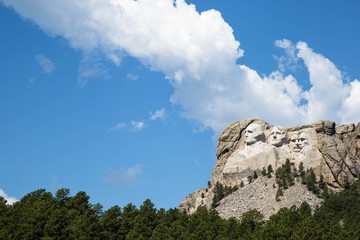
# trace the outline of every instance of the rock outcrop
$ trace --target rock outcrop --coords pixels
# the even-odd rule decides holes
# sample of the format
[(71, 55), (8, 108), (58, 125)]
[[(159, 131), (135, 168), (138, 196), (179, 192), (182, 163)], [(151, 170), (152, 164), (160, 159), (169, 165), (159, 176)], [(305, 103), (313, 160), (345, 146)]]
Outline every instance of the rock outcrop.
[(301, 161), (305, 168), (312, 168), (319, 179), (322, 175), (329, 187), (336, 190), (341, 189), (345, 181), (353, 182), (358, 179), (360, 172), (360, 124), (338, 125), (331, 121), (319, 121), (313, 124), (288, 128), (284, 128), (279, 126), (272, 126), (263, 120), (255, 119), (248, 119), (241, 121), (237, 121), (231, 122), (219, 136), (216, 155), (217, 161), (212, 173), (211, 179), (207, 188), (203, 188), (196, 191), (185, 198), (180, 205), (180, 209), (185, 209), (191, 213), (195, 211), (198, 206), (203, 205), (210, 208), (213, 196), (213, 188), (217, 182), (225, 186), (238, 186), (241, 181), (247, 182), (247, 176), (251, 175), (254, 170), (259, 170), (271, 164), (274, 170), (281, 166), (285, 163), (286, 159), (290, 159), (290, 164), (297, 167)]
[(323, 200), (318, 197), (310, 191), (307, 190), (306, 186), (298, 182), (297, 182), (286, 190), (280, 201), (276, 201), (275, 195), (276, 197), (277, 188), (273, 187), (275, 183), (275, 178), (260, 177), (256, 181), (241, 188), (237, 191), (221, 200), (220, 204), (216, 209), (221, 217), (226, 218), (226, 219), (234, 216), (239, 217), (244, 213), (252, 209), (256, 209), (264, 214), (264, 218), (267, 219), (274, 214), (280, 209), (284, 207), (289, 207), (293, 205), (300, 206), (302, 202), (307, 202), (314, 211), (316, 206), (320, 205)]

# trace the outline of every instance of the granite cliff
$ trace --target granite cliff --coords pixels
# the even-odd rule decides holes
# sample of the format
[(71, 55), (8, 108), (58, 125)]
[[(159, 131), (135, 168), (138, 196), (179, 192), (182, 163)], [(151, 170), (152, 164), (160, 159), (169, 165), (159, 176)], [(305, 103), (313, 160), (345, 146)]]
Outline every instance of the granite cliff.
[(313, 206), (317, 205), (320, 201), (300, 184), (295, 184), (296, 187), (286, 193), (287, 195), (282, 203), (273, 203), (271, 210), (265, 210), (270, 201), (274, 201), (273, 190), (269, 190), (267, 186), (272, 186), (274, 179), (262, 179), (260, 184), (248, 184), (247, 178), (255, 171), (261, 172), (262, 168), (271, 165), (275, 170), (283, 165), (288, 158), (292, 167), (298, 167), (301, 161), (306, 169), (313, 169), (318, 180), (321, 175), (329, 188), (337, 191), (342, 189), (346, 181), (353, 182), (359, 178), (360, 170), (360, 124), (338, 125), (331, 121), (319, 121), (313, 124), (287, 128), (279, 126), (272, 126), (263, 120), (255, 119), (248, 119), (241, 121), (231, 122), (219, 136), (216, 155), (217, 160), (207, 187), (202, 188), (187, 196), (179, 205), (180, 209), (193, 213), (199, 205), (210, 208), (214, 197), (214, 188), (217, 182), (228, 187), (238, 187), (242, 181), (248, 185), (220, 201), (220, 205), (216, 208), (223, 217), (237, 216), (246, 210), (246, 206), (263, 210), (265, 215), (276, 210), (276, 206), (287, 207), (302, 204), (299, 200), (306, 196), (306, 200)]

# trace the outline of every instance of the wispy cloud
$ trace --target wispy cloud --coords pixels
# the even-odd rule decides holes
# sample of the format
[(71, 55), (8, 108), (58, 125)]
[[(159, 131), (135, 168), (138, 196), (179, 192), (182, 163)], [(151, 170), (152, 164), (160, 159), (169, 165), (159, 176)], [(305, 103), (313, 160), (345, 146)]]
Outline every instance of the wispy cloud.
[(120, 57), (116, 56), (118, 55), (113, 54), (109, 54), (108, 57), (116, 66), (120, 66), (121, 61)]
[(35, 82), (35, 77), (33, 75), (29, 80), (30, 85), (31, 84)]
[(197, 160), (195, 158), (194, 162), (197, 167), (202, 168), (202, 164)]
[(130, 130), (134, 131), (138, 131), (142, 129), (145, 125), (144, 126), (144, 122), (141, 122), (131, 121), (132, 129)]
[(126, 128), (133, 132), (142, 130), (145, 126), (145, 122), (141, 121), (131, 121), (131, 124), (128, 126), (129, 125), (124, 122), (121, 122), (115, 125), (114, 127), (106, 129), (105, 131), (108, 133), (115, 131), (117, 131)]
[(133, 74), (129, 73), (127, 74), (127, 78), (133, 81), (136, 81), (138, 79), (138, 75)]
[(35, 57), (38, 63), (42, 68), (44, 72), (49, 73), (53, 72), (55, 69), (55, 64), (48, 58), (43, 54), (38, 54), (40, 55), (36, 55)]
[(7, 202), (7, 204), (11, 205), (18, 201), (17, 199), (13, 197), (9, 197), (3, 190), (4, 189), (0, 189), (0, 196), (4, 198)]
[(155, 111), (155, 113), (150, 112), (150, 120), (163, 119), (165, 118), (165, 109), (163, 108), (160, 109)]
[(143, 174), (142, 170), (143, 166), (139, 164), (136, 165), (127, 169), (117, 169), (119, 170), (113, 169), (109, 170), (107, 174), (104, 178), (105, 181), (111, 183), (119, 183), (123, 185), (132, 185), (136, 183), (138, 177), (142, 175)]
[[(145, 126), (146, 125), (144, 121), (134, 121), (133, 119), (129, 125), (129, 127), (125, 122), (121, 122), (117, 124), (114, 127), (107, 129), (106, 130), (107, 133), (119, 130), (124, 128), (128, 128), (131, 131), (138, 131), (142, 130)], [(164, 119), (165, 117), (165, 109), (163, 108), (160, 109), (155, 111), (154, 113), (150, 112), (150, 115), (149, 120)]]
[(79, 74), (77, 81), (77, 86), (80, 87), (85, 87), (87, 84), (89, 79), (99, 77), (108, 78), (108, 70), (101, 61), (101, 58), (100, 58), (96, 56), (92, 56), (88, 54), (85, 54), (82, 59), (78, 70)]
[(287, 70), (291, 70), (293, 71), (296, 69), (297, 65), (299, 59), (296, 54), (297, 50), (295, 45), (290, 41), (286, 39), (281, 39), (283, 40), (276, 40), (274, 45), (285, 50), (285, 55), (283, 55), (279, 57), (274, 55), (274, 57), (278, 62), (279, 71), (284, 72)]
[(105, 132), (109, 132), (107, 133), (120, 130), (127, 127), (127, 124), (123, 122), (121, 122), (117, 124), (113, 127), (105, 130), (107, 131)]
[(57, 190), (61, 188), (61, 186), (58, 182), (58, 177), (54, 175), (52, 178), (50, 186), (50, 191), (54, 194), (55, 194)]

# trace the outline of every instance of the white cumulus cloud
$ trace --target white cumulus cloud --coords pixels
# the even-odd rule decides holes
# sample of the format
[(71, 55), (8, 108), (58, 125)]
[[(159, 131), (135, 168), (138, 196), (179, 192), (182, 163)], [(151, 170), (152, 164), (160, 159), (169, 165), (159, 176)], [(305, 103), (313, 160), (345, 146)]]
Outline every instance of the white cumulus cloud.
[(7, 202), (7, 204), (11, 205), (18, 201), (17, 199), (13, 197), (9, 197), (3, 190), (4, 189), (0, 189), (0, 197), (3, 197)]
[(351, 86), (344, 83), (342, 74), (330, 60), (320, 54), (316, 53), (304, 42), (298, 42), (296, 46), (298, 50), (297, 56), (303, 60), (309, 72), (309, 80), (311, 84), (310, 90), (306, 92), (307, 106), (307, 113), (306, 111), (307, 122), (313, 122), (322, 119), (336, 120), (341, 121), (341, 117), (338, 113), (341, 108), (344, 101), (349, 95), (351, 90)]
[(40, 55), (36, 55), (35, 58), (40, 66), (41, 66), (44, 72), (49, 73), (53, 72), (55, 69), (55, 64), (48, 58), (43, 54), (38, 54)]
[(341, 115), (342, 122), (350, 122), (355, 123), (359, 121), (360, 121), (360, 81), (356, 80), (350, 83), (350, 85), (351, 91), (350, 89), (350, 94), (348, 94), (347, 98), (343, 101), (342, 106), (339, 112), (340, 117)]
[[(305, 42), (292, 43), (285, 39), (276, 41), (275, 45), (285, 50), (285, 56), (279, 59), (279, 71), (275, 69), (269, 76), (261, 77), (258, 72), (244, 65), (237, 65), (236, 61), (244, 52), (235, 38), (232, 29), (223, 19), (220, 12), (213, 10), (198, 12), (193, 4), (188, 4), (183, 0), (86, 0), (65, 0), (61, 1), (51, 0), (0, 0), (6, 5), (13, 8), (23, 17), (32, 20), (44, 31), (51, 35), (64, 37), (73, 48), (82, 50), (86, 54), (96, 51), (101, 52), (104, 58), (110, 58), (116, 65), (120, 64), (121, 57), (126, 54), (136, 58), (151, 70), (163, 72), (174, 89), (170, 102), (182, 105), (184, 118), (197, 120), (203, 127), (209, 127), (218, 133), (231, 121), (254, 117), (265, 119), (272, 124), (285, 126), (308, 123), (323, 119), (344, 122), (356, 120), (359, 115), (355, 102), (358, 101), (358, 81), (344, 83), (342, 74), (330, 60), (309, 48)], [(309, 82), (312, 87), (308, 90), (303, 90), (292, 75), (283, 75), (286, 68), (295, 66), (301, 62), (304, 63), (309, 72)], [(80, 75), (79, 86), (85, 86), (87, 77), (93, 73), (83, 70)], [(144, 126), (144, 122), (132, 122), (133, 130), (141, 130)]]

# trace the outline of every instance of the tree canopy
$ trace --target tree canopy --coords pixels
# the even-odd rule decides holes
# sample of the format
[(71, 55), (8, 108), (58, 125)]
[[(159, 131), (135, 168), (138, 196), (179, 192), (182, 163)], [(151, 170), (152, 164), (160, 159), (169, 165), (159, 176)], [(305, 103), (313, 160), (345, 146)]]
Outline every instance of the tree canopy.
[[(195, 213), (190, 215), (177, 209), (156, 209), (154, 204), (148, 199), (138, 208), (131, 203), (123, 207), (115, 206), (103, 211), (101, 204), (93, 204), (89, 202), (90, 197), (83, 191), (78, 192), (75, 196), (70, 196), (70, 189), (59, 189), (54, 196), (43, 188), (25, 195), (20, 201), (8, 206), (5, 199), (0, 196), (0, 239), (88, 239), (108, 239), (112, 240), (119, 239), (149, 239), (153, 240), (170, 239), (192, 239), (196, 240), (215, 239), (223, 240), (232, 239), (360, 239), (360, 182), (356, 182), (340, 193), (330, 193), (323, 203), (313, 214), (309, 205), (305, 202), (298, 207), (282, 208), (265, 222), (262, 213), (254, 209), (245, 213), (237, 219), (233, 217), (228, 219), (222, 219), (214, 209), (209, 210), (204, 207), (199, 207)], [(218, 184), (218, 195), (223, 195), (229, 191)]]

